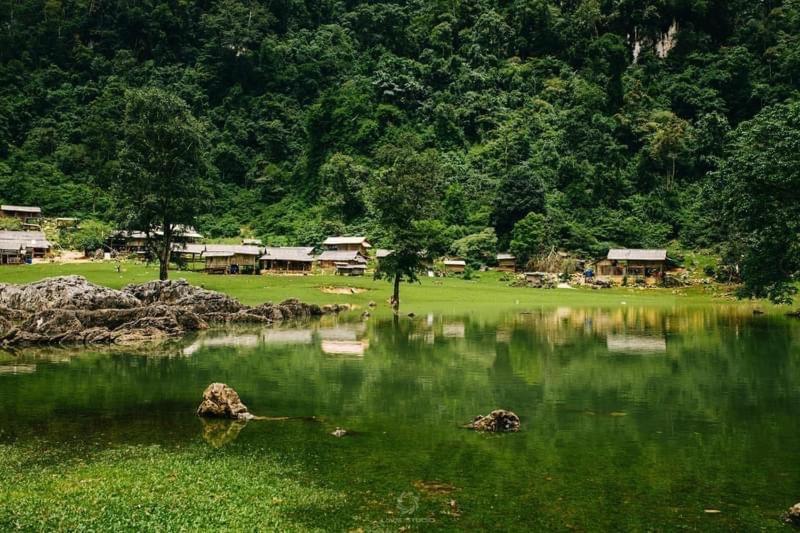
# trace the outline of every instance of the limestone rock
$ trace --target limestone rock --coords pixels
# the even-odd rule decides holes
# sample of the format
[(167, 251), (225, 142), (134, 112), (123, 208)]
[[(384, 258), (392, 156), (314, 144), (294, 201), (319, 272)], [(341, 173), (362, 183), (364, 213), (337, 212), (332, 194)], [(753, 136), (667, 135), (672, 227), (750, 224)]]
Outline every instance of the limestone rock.
[(348, 433), (345, 429), (338, 427), (330, 434), (333, 436), (340, 438), (347, 435)]
[(785, 517), (785, 521), (796, 526), (800, 527), (800, 503), (797, 503), (788, 510)]
[(190, 308), (194, 312), (201, 316), (218, 313), (234, 313), (242, 310), (245, 306), (236, 300), (222, 293), (208, 290), (190, 285), (184, 278), (179, 280), (154, 281), (136, 285), (129, 285), (123, 288), (123, 292), (131, 295), (145, 305), (163, 304)]
[(203, 394), (203, 400), (197, 410), (197, 416), (246, 420), (252, 419), (253, 415), (249, 413), (247, 407), (241, 401), (238, 394), (234, 389), (223, 383), (212, 383), (205, 390)]
[(49, 309), (79, 309), (83, 310), (106, 309), (124, 309), (142, 306), (141, 302), (129, 294), (90, 283), (83, 276), (65, 276), (46, 279), (25, 285), (0, 284), (0, 305), (17, 310), (33, 312)]
[(518, 416), (511, 411), (498, 409), (485, 416), (477, 416), (468, 427), (477, 431), (494, 432), (515, 432), (520, 430), (520, 421)]

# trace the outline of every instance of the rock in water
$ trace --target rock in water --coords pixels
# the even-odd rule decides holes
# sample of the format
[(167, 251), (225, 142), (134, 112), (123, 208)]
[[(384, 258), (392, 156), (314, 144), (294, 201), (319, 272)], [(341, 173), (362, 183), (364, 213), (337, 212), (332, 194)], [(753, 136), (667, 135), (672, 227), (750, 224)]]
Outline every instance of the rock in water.
[(496, 432), (515, 432), (520, 430), (520, 421), (518, 416), (511, 411), (499, 409), (493, 411), (489, 414), (485, 416), (477, 416), (474, 420), (468, 427), (477, 431)]
[(337, 427), (331, 434), (332, 436), (339, 437), (339, 438), (344, 436), (347, 435), (347, 431), (343, 428)]
[(197, 410), (197, 415), (206, 417), (235, 419), (242, 420), (249, 420), (255, 417), (250, 414), (246, 405), (242, 403), (237, 392), (226, 384), (222, 383), (212, 383), (205, 390), (203, 394), (203, 400)]
[(790, 524), (800, 527), (800, 503), (797, 503), (788, 510), (785, 517), (785, 521)]

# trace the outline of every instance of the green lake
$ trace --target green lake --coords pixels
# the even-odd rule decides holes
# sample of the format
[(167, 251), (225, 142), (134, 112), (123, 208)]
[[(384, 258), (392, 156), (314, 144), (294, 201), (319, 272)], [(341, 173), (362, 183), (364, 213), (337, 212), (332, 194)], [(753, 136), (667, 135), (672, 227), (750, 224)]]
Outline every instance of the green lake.
[[(89, 461), (101, 450), (134, 446), (165, 451), (178, 449), (198, 462), (210, 457), (285, 458), (298, 466), (298, 479), (346, 494), (349, 507), (364, 511), (337, 517), (334, 529), (428, 529), (432, 528), (526, 530), (727, 530), (784, 529), (780, 514), (800, 499), (800, 321), (778, 316), (753, 316), (747, 308), (721, 306), (513, 309), (503, 312), (360, 318), (356, 313), (271, 329), (216, 330), (162, 346), (135, 349), (28, 350), (0, 357), (0, 446), (53, 448), (48, 472), (58, 472), (58, 462)], [(235, 388), (255, 415), (299, 417), (286, 421), (204, 422), (193, 415), (205, 386), (219, 380)], [(522, 418), (521, 433), (486, 436), (459, 427), (496, 408), (512, 409)], [(326, 528), (325, 517), (309, 507), (305, 526)], [(330, 435), (337, 426), (352, 433), (340, 439)]]

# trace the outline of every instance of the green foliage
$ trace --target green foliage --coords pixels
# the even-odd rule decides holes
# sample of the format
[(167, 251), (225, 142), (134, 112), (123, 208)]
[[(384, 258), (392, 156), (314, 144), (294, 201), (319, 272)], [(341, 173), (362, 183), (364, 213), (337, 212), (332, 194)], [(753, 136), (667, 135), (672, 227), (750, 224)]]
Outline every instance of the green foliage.
[(89, 219), (81, 222), (77, 230), (68, 233), (66, 239), (66, 246), (72, 249), (91, 251), (104, 248), (106, 242), (113, 232), (114, 228), (111, 224), (96, 220)]
[(477, 267), (487, 264), (494, 264), (497, 251), (497, 244), (498, 240), (494, 228), (486, 228), (478, 233), (468, 235), (455, 241), (451, 246), (450, 250), (452, 254), (465, 260), (473, 267)]
[(716, 175), (722, 203), (722, 212), (727, 230), (727, 260), (739, 267), (744, 282), (743, 291), (747, 296), (768, 297), (777, 302), (790, 301), (797, 290), (792, 282), (800, 276), (800, 101), (767, 107), (750, 121), (743, 122), (730, 136), (724, 158)]
[(126, 95), (124, 130), (119, 157), (119, 173), (114, 183), (114, 193), (118, 200), (120, 220), (129, 228), (144, 231), (150, 236), (156, 230), (161, 230), (161, 237), (152, 239), (154, 250), (161, 265), (161, 279), (166, 279), (166, 267), (171, 253), (172, 231), (177, 224), (194, 225), (208, 194), (204, 182), (209, 171), (206, 161), (206, 139), (202, 124), (194, 118), (185, 102), (176, 96), (158, 89), (130, 90)]
[(515, 224), (512, 234), (512, 239), (510, 245), (511, 253), (515, 255), (518, 263), (522, 265), (526, 265), (530, 259), (547, 252), (556, 244), (552, 232), (552, 226), (544, 215), (540, 213), (530, 213)]
[(11, 217), (0, 216), (0, 230), (13, 230), (17, 231), (22, 229), (22, 222), (19, 218)]
[[(0, 13), (0, 202), (42, 206), (46, 215), (80, 217), (108, 221), (134, 218), (134, 200), (112, 185), (130, 168), (131, 135), (125, 120), (130, 94), (149, 89), (182, 101), (176, 116), (193, 116), (186, 128), (203, 130), (202, 168), (208, 165), (211, 182), (189, 218), (213, 237), (234, 237), (244, 225), (270, 241), (313, 245), (329, 233), (365, 233), (377, 242), (392, 237), (371, 201), (372, 189), (405, 147), (418, 153), (429, 152), (438, 163), (427, 195), (438, 199), (421, 220), (440, 221), (447, 227), (430, 249), (445, 250), (456, 240), (494, 226), (501, 249), (511, 244), (515, 225), (532, 212), (546, 216), (554, 246), (593, 256), (609, 246), (662, 246), (677, 239), (691, 247), (715, 246), (730, 235), (715, 211), (719, 192), (709, 175), (718, 169), (727, 133), (771, 107), (797, 98), (800, 90), (800, 4), (799, 0), (708, 2), (622, 2), (538, 0), (500, 3), (481, 0), (466, 3), (333, 1), (316, 4), (214, 0), (205, 3), (144, 1), (83, 4), (18, 0)], [(664, 54), (661, 39), (673, 23), (678, 24), (673, 47)]]

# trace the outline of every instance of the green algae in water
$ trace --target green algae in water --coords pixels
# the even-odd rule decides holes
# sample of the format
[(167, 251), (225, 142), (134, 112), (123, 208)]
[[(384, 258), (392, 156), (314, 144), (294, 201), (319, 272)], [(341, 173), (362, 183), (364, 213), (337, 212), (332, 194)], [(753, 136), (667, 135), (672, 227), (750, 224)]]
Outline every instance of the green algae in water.
[[(800, 498), (800, 322), (773, 316), (752, 317), (747, 311), (721, 307), (659, 308), (627, 306), (618, 308), (574, 308), (392, 318), (333, 317), (283, 328), (212, 331), (180, 342), (141, 350), (30, 350), (3, 361), (0, 376), (0, 476), (0, 527), (159, 529), (170, 523), (174, 528), (355, 529), (449, 529), (720, 530), (781, 529), (780, 514)], [(300, 417), (285, 421), (256, 421), (234, 427), (204, 424), (193, 415), (204, 387), (214, 380), (232, 385), (255, 415)], [(481, 435), (459, 426), (495, 408), (513, 409), (522, 419), (522, 432), (508, 435)], [(352, 431), (341, 439), (329, 435), (338, 426)]]

